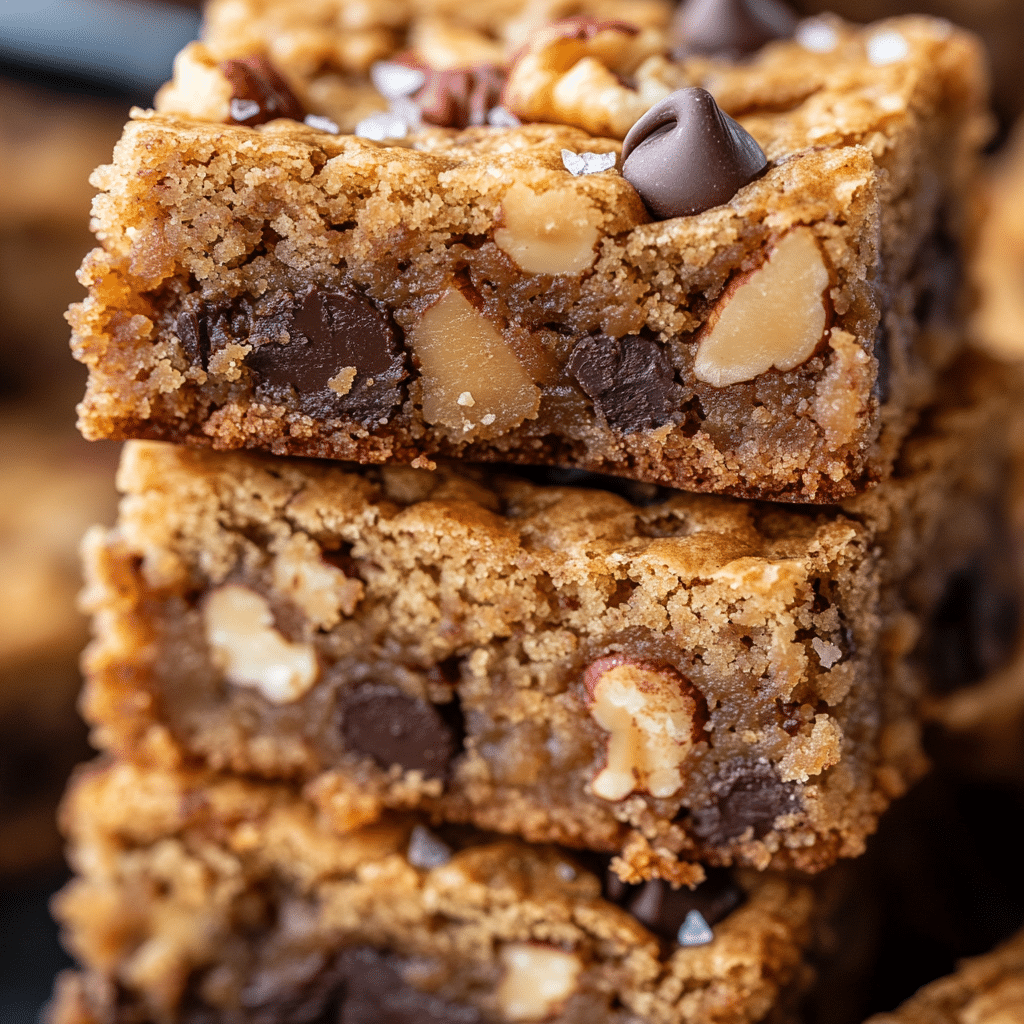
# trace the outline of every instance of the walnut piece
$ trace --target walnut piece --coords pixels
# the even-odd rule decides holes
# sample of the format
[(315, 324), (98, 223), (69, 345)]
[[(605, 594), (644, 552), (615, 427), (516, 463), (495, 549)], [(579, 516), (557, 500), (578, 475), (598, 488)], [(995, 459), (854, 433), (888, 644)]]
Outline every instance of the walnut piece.
[(583, 966), (578, 957), (553, 947), (539, 944), (512, 942), (504, 945), (498, 954), (505, 970), (497, 991), (497, 1001), (506, 1019), (513, 1021), (542, 1021), (556, 1014), (566, 999), (575, 991)]
[(609, 732), (606, 764), (590, 784), (592, 792), (603, 800), (618, 801), (635, 792), (646, 792), (656, 797), (671, 797), (683, 784), (682, 765), (700, 734), (699, 704), (691, 685), (671, 667), (638, 662), (621, 654), (600, 659), (589, 666), (583, 678), (590, 714), (600, 727)]
[(621, 22), (573, 17), (538, 31), (513, 66), (504, 93), (505, 106), (524, 120), (563, 123), (577, 126), (596, 136), (622, 138), (645, 112), (685, 82), (681, 70), (666, 59), (663, 33)]
[(271, 703), (280, 704), (296, 701), (312, 687), (318, 675), (318, 663), (312, 645), (289, 642), (274, 626), (273, 614), (265, 598), (249, 588), (229, 583), (213, 591), (203, 606), (205, 633), (215, 663), (231, 684), (258, 689)]
[(539, 193), (518, 181), (508, 189), (502, 204), (505, 225), (494, 231), (494, 242), (527, 273), (558, 275), (577, 275), (588, 269), (596, 258), (595, 244), (598, 238), (597, 211), (586, 197), (573, 188), (558, 188)]
[(723, 292), (704, 327), (700, 330), (694, 368), (696, 379), (719, 388), (752, 379), (774, 367), (786, 372), (807, 361), (824, 339), (830, 317), (827, 293), (831, 277), (811, 229), (800, 227), (789, 232), (780, 239), (761, 266), (734, 279)]
[(174, 60), (172, 80), (161, 88), (156, 95), (153, 106), (162, 113), (180, 113), (199, 120), (224, 123), (230, 119), (230, 104), (233, 90), (231, 84), (219, 65), (218, 61), (202, 43), (192, 42), (184, 47)]
[(440, 299), (428, 308), (408, 334), (420, 371), (423, 416), (426, 422), (446, 427), (454, 437), (484, 438), (497, 436), (536, 415), (540, 401), (540, 392), (514, 352), (491, 321), (485, 316), (456, 288), (450, 288)]

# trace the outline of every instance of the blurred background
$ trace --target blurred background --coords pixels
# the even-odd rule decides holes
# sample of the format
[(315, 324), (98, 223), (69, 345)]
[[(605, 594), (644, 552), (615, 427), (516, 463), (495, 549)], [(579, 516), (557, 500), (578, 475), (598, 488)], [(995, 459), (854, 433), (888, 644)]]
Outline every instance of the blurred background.
[[(199, 5), (116, 0), (0, 0), (0, 1023), (25, 1024), (36, 1020), (58, 970), (68, 964), (47, 911), (48, 898), (67, 876), (54, 815), (71, 768), (88, 756), (86, 733), (75, 709), (79, 681), (77, 660), (88, 634), (74, 603), (80, 587), (77, 544), (88, 525), (113, 520), (116, 445), (85, 443), (75, 431), (73, 407), (84, 387), (85, 370), (70, 357), (64, 311), (85, 295), (74, 274), (93, 241), (88, 229), (91, 170), (108, 160), (132, 104), (148, 106), (156, 89), (171, 76), (172, 56), (200, 31)], [(856, 996), (863, 1012), (893, 1007), (921, 984), (951, 970), (957, 958), (985, 951), (1024, 922), (1024, 880), (1012, 840), (1014, 823), (1024, 814), (1018, 733), (1012, 733), (1005, 758), (941, 738), (932, 743), (940, 768), (887, 818), (865, 862), (863, 887), (884, 897), (871, 906), (870, 985)], [(806, 15), (829, 9), (858, 21), (917, 10), (948, 17), (980, 32), (991, 50), (998, 126), (992, 141), (993, 180), (999, 179), (1002, 147), (1024, 108), (1024, 0), (805, 0), (797, 5)], [(829, 1022), (827, 1010), (811, 1007), (808, 1020)], [(1024, 224), (1019, 291), (1024, 302)]]

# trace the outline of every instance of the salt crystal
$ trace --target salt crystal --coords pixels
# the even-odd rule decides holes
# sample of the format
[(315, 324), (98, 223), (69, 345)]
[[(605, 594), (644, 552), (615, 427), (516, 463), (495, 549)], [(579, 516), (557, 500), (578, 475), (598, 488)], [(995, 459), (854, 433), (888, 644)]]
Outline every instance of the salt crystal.
[(615, 152), (603, 153), (586, 152), (578, 154), (566, 149), (561, 149), (561, 155), (563, 164), (568, 171), (575, 176), (602, 172), (614, 168), (616, 161), (616, 156)]
[(382, 96), (390, 99), (410, 96), (424, 85), (426, 77), (423, 71), (400, 63), (388, 61), (379, 61), (370, 66), (370, 77), (373, 85)]
[(909, 45), (903, 35), (896, 31), (885, 31), (874, 34), (867, 42), (867, 51), (870, 62), (875, 66), (882, 66), (898, 62), (906, 58), (909, 52)]
[(820, 19), (807, 19), (798, 26), (796, 33), (796, 40), (807, 50), (818, 53), (825, 53), (832, 52), (838, 46), (838, 35), (832, 26)]
[(310, 114), (305, 117), (304, 122), (308, 127), (333, 134), (339, 134), (340, 129), (336, 122), (327, 117), (313, 114)]
[(450, 861), (452, 856), (452, 849), (438, 837), (421, 825), (416, 825), (412, 831), (407, 851), (407, 859), (410, 865), (421, 870), (427, 870), (442, 866)]
[(824, 668), (829, 669), (842, 658), (842, 651), (838, 646), (830, 642), (826, 642), (815, 636), (811, 642), (811, 646), (817, 654), (821, 663)]
[(405, 119), (391, 111), (373, 113), (356, 124), (354, 135), (375, 141), (383, 141), (390, 138), (403, 138), (409, 133), (409, 127)]
[(487, 122), (490, 126), (498, 128), (516, 128), (520, 127), (522, 123), (516, 115), (506, 108), (502, 106), (497, 106), (490, 109), (487, 114)]
[(714, 938), (713, 931), (701, 913), (696, 910), (690, 910), (687, 915), (677, 934), (677, 940), (680, 945), (689, 947), (706, 945), (712, 942)]
[(260, 114), (261, 108), (258, 102), (248, 99), (232, 98), (230, 102), (230, 113), (233, 120), (237, 122), (242, 123)]

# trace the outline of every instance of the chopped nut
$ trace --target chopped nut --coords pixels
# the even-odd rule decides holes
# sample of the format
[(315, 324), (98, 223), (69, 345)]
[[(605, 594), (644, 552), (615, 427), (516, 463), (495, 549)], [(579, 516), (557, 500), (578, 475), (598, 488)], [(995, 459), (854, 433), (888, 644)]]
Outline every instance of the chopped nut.
[(603, 799), (617, 801), (634, 792), (647, 792), (656, 797), (671, 797), (683, 784), (682, 765), (700, 734), (699, 705), (692, 685), (672, 668), (634, 661), (622, 654), (600, 659), (589, 666), (584, 676), (589, 711), (597, 724), (610, 733), (606, 764), (590, 784), (594, 794)]
[(529, 273), (560, 275), (580, 274), (592, 265), (596, 257), (595, 245), (598, 237), (597, 211), (585, 197), (572, 188), (557, 188), (538, 194), (527, 185), (517, 182), (506, 193), (502, 206), (505, 226), (494, 230), (494, 242), (515, 261), (521, 269)]
[(648, 109), (684, 83), (681, 70), (664, 58), (664, 34), (653, 29), (643, 30), (627, 23), (572, 17), (539, 30), (513, 66), (504, 93), (505, 105), (526, 121), (542, 121), (577, 125), (595, 136), (622, 138)]
[(172, 80), (159, 90), (154, 101), (155, 109), (165, 113), (179, 113), (200, 120), (222, 123), (229, 121), (233, 87), (217, 61), (202, 43), (192, 42), (184, 47), (174, 60)]
[[(408, 335), (421, 372), (423, 416), (427, 422), (447, 427), (455, 437), (494, 437), (515, 427), (525, 419), (536, 415), (540, 400), (540, 393), (514, 352), (490, 320), (475, 308), (457, 288), (451, 288), (427, 310)], [(459, 401), (468, 392), (472, 397), (472, 407)], [(468, 419), (470, 407), (475, 419)]]
[(810, 229), (796, 228), (782, 237), (760, 267), (737, 277), (729, 284), (698, 336), (698, 347), (693, 369), (697, 379), (719, 388), (752, 379), (774, 367), (787, 372), (807, 361), (823, 341), (830, 317), (826, 290), (831, 279), (821, 251)]
[(212, 592), (203, 606), (204, 631), (215, 662), (231, 684), (256, 688), (272, 703), (281, 704), (297, 700), (311, 688), (319, 674), (316, 655), (311, 645), (289, 642), (273, 627), (274, 619), (267, 601), (255, 591), (239, 585), (227, 584)]
[(577, 956), (552, 947), (539, 944), (513, 942), (504, 945), (498, 954), (505, 971), (497, 991), (497, 1001), (505, 1017), (512, 1021), (542, 1021), (556, 1014), (566, 999), (575, 991), (583, 965)]

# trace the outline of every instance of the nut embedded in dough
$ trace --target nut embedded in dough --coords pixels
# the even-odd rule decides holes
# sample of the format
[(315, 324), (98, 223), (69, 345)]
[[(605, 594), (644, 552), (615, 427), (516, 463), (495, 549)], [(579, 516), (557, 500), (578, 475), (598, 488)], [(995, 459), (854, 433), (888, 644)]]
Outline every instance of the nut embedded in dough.
[(699, 336), (693, 371), (697, 379), (718, 388), (753, 379), (774, 367), (785, 372), (807, 361), (825, 338), (830, 318), (830, 305), (827, 293), (831, 278), (813, 233), (802, 226), (783, 235), (762, 266), (733, 280), (718, 301)]
[(266, 599), (251, 589), (229, 583), (212, 592), (204, 604), (203, 615), (206, 637), (216, 662), (230, 683), (257, 689), (272, 703), (281, 704), (298, 700), (313, 686), (319, 673), (316, 655), (312, 645), (289, 642), (274, 626), (273, 615)]
[(683, 786), (682, 765), (699, 736), (699, 704), (691, 685), (674, 668), (634, 661), (623, 654), (600, 659), (589, 666), (583, 679), (591, 715), (598, 725), (609, 732), (606, 764), (591, 783), (592, 792), (602, 799), (618, 801), (635, 792), (646, 792), (655, 797), (670, 797)]

